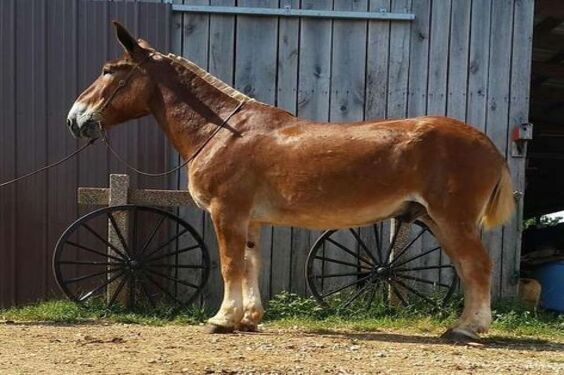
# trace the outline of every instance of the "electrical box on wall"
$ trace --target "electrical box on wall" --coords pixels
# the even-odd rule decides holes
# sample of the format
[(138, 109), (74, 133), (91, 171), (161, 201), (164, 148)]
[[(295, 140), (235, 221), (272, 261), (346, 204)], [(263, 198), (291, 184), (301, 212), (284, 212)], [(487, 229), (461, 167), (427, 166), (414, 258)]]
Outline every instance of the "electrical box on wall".
[(525, 157), (527, 149), (527, 143), (533, 139), (533, 123), (524, 123), (514, 127), (512, 131), (512, 137), (511, 135), (512, 143), (512, 157)]

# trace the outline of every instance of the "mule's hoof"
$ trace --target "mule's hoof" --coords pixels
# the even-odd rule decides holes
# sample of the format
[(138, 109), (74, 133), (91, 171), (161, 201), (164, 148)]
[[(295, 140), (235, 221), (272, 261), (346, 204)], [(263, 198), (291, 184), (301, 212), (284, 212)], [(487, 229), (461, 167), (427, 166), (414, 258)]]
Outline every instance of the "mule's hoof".
[(250, 324), (246, 323), (241, 323), (237, 325), (236, 330), (243, 332), (258, 332), (258, 328), (257, 325)]
[(441, 335), (442, 339), (455, 343), (469, 344), (472, 343), (479, 343), (480, 337), (476, 334), (470, 331), (465, 330), (458, 328), (449, 328), (446, 332)]
[(234, 327), (224, 326), (208, 323), (206, 327), (207, 332), (213, 334), (224, 334), (233, 333), (234, 331)]

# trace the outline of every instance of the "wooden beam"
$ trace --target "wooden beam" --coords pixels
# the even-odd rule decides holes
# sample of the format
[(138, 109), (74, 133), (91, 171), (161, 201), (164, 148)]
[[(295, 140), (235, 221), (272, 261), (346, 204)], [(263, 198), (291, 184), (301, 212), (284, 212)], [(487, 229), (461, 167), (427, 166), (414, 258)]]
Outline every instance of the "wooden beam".
[[(167, 207), (185, 206), (190, 205), (195, 206), (193, 199), (188, 191), (172, 190), (133, 189), (129, 190), (127, 204), (134, 204)], [(109, 188), (96, 188), (80, 187), (78, 190), (78, 203), (82, 205), (95, 205), (104, 206), (109, 204)]]
[(545, 16), (557, 18), (564, 19), (564, 3), (560, 0), (535, 0), (535, 16)]

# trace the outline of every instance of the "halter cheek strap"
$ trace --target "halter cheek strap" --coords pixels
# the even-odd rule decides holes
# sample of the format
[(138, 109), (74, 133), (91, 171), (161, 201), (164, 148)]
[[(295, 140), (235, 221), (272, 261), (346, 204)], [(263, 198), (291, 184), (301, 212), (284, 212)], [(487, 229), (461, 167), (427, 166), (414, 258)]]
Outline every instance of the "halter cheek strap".
[(110, 95), (102, 104), (96, 111), (97, 116), (98, 115), (102, 114), (105, 109), (112, 101), (119, 91), (125, 87), (129, 82), (136, 70), (140, 68), (144, 64), (155, 54), (151, 52), (144, 60), (137, 64), (133, 66), (133, 67), (128, 73), (125, 78), (120, 80)]

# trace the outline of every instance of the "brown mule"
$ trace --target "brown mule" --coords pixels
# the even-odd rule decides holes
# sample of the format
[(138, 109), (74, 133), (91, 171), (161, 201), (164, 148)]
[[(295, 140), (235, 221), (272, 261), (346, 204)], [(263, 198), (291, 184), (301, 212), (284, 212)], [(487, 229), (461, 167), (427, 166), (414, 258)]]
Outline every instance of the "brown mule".
[(465, 307), (460, 319), (447, 333), (452, 338), (476, 338), (478, 333), (486, 331), (491, 321), (490, 302), (491, 262), (479, 236), (480, 225), (492, 227), (508, 220), (514, 208), (511, 179), (505, 160), (488, 138), (477, 130), (456, 120), (442, 117), (423, 117), (401, 120), (327, 124), (300, 119), (285, 111), (253, 100), (223, 83), (189, 61), (173, 55), (164, 55), (151, 49), (146, 42), (136, 40), (120, 25), (116, 23), (117, 35), (126, 52), (123, 58), (106, 63), (101, 76), (79, 96), (68, 115), (68, 126), (73, 134), (80, 137), (98, 137), (101, 127), (106, 130), (126, 120), (152, 114), (177, 150), (189, 163), (189, 190), (198, 205), (210, 212), (218, 239), (225, 290), (221, 309), (209, 321), (215, 332), (229, 332), (237, 328), (255, 330), (263, 315), (258, 282), (260, 262), (259, 231), (261, 224), (288, 225), (316, 229), (332, 229), (360, 226), (399, 215), (415, 205), (424, 207), (420, 218), (430, 227), (453, 262), (464, 286)]

